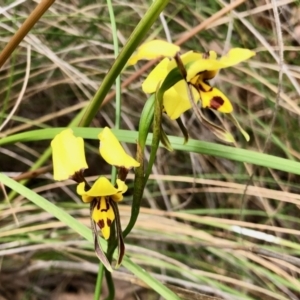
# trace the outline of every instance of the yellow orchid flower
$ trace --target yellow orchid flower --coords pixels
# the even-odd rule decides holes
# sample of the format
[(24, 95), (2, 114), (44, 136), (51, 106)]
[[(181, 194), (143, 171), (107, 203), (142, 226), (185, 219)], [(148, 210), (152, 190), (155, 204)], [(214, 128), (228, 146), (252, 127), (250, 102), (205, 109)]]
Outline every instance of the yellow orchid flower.
[(96, 255), (108, 270), (112, 271), (111, 266), (99, 242), (97, 224), (106, 240), (110, 237), (110, 228), (114, 222), (118, 244), (118, 252), (117, 267), (121, 264), (125, 251), (125, 246), (123, 238), (119, 212), (116, 203), (123, 199), (123, 195), (127, 190), (127, 186), (124, 182), (130, 168), (139, 166), (140, 164), (126, 153), (117, 139), (107, 126), (98, 136), (101, 142), (100, 153), (107, 162), (114, 166), (118, 167), (118, 177), (115, 188), (106, 177), (100, 177), (90, 188), (83, 174), (83, 170), (88, 168), (85, 158), (84, 149), (84, 140), (80, 137), (75, 137), (71, 129), (67, 129), (55, 136), (51, 143), (53, 154), (54, 180), (63, 180), (71, 178), (78, 183), (77, 192), (85, 203), (90, 203), (90, 210), (91, 226), (93, 234), (95, 250)]
[(71, 129), (67, 129), (62, 131), (62, 132), (55, 136), (51, 143), (52, 151), (54, 179), (58, 181), (69, 179), (71, 177), (77, 172), (81, 171), (88, 168), (85, 157), (84, 146), (84, 140), (80, 137), (75, 137)]
[[(199, 53), (191, 51), (179, 56), (186, 69), (187, 73), (185, 80), (180, 81), (164, 93), (163, 102), (164, 108), (168, 116), (172, 119), (176, 119), (187, 110), (191, 108), (190, 98), (187, 89), (186, 82), (190, 84), (192, 91), (194, 102), (201, 100), (201, 104), (203, 108), (208, 108), (216, 110), (223, 113), (231, 113), (233, 109), (231, 102), (221, 91), (216, 88), (209, 85), (208, 80), (214, 78), (220, 69), (226, 68), (237, 64), (250, 58), (255, 55), (255, 52), (248, 49), (237, 48), (233, 48), (224, 56), (218, 59), (215, 51), (210, 51), (207, 53)], [(172, 69), (177, 67), (175, 59), (168, 59), (166, 58), (159, 63), (150, 73), (143, 83), (142, 88), (145, 93), (154, 93)], [(174, 57), (178, 51), (169, 51), (166, 46), (160, 53), (158, 50), (159, 41), (156, 39), (155, 44), (158, 48), (148, 47), (148, 43), (141, 46), (142, 50), (148, 55), (148, 59), (155, 58), (162, 56)], [(162, 47), (166, 42), (160, 40)], [(170, 47), (176, 45), (169, 44)]]
[(220, 69), (226, 68), (237, 64), (255, 55), (255, 52), (248, 49), (237, 48), (233, 48), (224, 56), (217, 60), (217, 54), (213, 51), (209, 51), (207, 55), (203, 55), (203, 58), (196, 60), (188, 65), (187, 70), (187, 75), (186, 80), (192, 84), (199, 92), (202, 103), (202, 107), (205, 108), (207, 107), (218, 111), (224, 113), (230, 113), (234, 110), (230, 101), (221, 91), (214, 87), (212, 87), (208, 84), (208, 80), (214, 78)]
[(112, 205), (111, 201), (119, 202), (123, 199), (123, 195), (127, 190), (127, 185), (121, 180), (117, 179), (117, 188), (114, 187), (107, 178), (103, 177), (99, 177), (95, 182), (90, 189), (89, 188), (86, 192), (85, 188), (86, 184), (83, 182), (77, 185), (77, 193), (81, 196), (84, 202), (90, 202), (95, 201), (93, 211), (91, 216), (94, 221), (99, 227), (102, 233), (103, 237), (107, 240), (110, 235), (110, 228), (112, 224), (115, 219), (115, 214)]
[(99, 133), (98, 137), (100, 141), (100, 145), (99, 150), (100, 154), (104, 159), (106, 162), (114, 166), (119, 167), (123, 167), (127, 169), (131, 169), (132, 167), (136, 167), (140, 166), (140, 163), (127, 154), (123, 148), (120, 143), (112, 132), (108, 127), (106, 127)]

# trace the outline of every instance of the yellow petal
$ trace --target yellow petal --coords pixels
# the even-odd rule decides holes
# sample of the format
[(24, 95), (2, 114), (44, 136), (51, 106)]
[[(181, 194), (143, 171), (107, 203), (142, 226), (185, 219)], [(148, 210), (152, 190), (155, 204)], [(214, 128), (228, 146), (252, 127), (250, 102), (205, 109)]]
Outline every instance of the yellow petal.
[(201, 59), (192, 63), (192, 64), (188, 66), (187, 71), (187, 81), (189, 82), (197, 75), (205, 71), (213, 71), (221, 69), (223, 66), (224, 68), (224, 64), (219, 62), (218, 60), (212, 59)]
[[(163, 105), (166, 112), (170, 119), (174, 120), (176, 119), (183, 113), (187, 110), (191, 108), (191, 106), (190, 101), (188, 96), (186, 83), (183, 79), (177, 83), (171, 88), (164, 93), (163, 100)], [(192, 90), (195, 102), (199, 101), (199, 94), (196, 89), (192, 87)]]
[[(189, 99), (187, 87), (187, 83), (183, 80), (182, 80), (178, 82), (173, 86), (177, 93), (183, 98), (189, 101), (190, 103)], [(197, 90), (192, 86), (189, 88), (191, 88), (193, 96), (193, 98), (195, 101), (196, 103), (199, 99), (199, 94)]]
[(207, 53), (209, 54), (203, 54), (208, 56), (206, 57), (213, 60), (215, 60), (217, 59), (217, 53), (215, 51), (211, 50)]
[(119, 179), (117, 179), (117, 187), (118, 193), (114, 195), (111, 196), (111, 200), (112, 199), (116, 202), (118, 202), (122, 200), (123, 198), (123, 193), (125, 193), (126, 192), (128, 188), (124, 181), (123, 181)]
[(109, 238), (110, 234), (110, 228), (115, 218), (115, 215), (113, 210), (110, 204), (110, 200), (105, 198), (106, 197), (101, 197), (99, 201), (95, 207), (92, 213), (92, 219), (96, 222), (100, 229), (104, 238), (107, 240)]
[(112, 132), (108, 127), (105, 127), (98, 136), (98, 137), (100, 141), (100, 155), (104, 158), (106, 162), (112, 165), (119, 167), (124, 167), (127, 169), (129, 169), (133, 167), (138, 167), (140, 164), (134, 159), (126, 153), (120, 143)]
[(238, 48), (233, 48), (224, 56), (217, 60), (217, 56), (214, 51), (210, 51), (207, 59), (203, 58), (196, 61), (187, 67), (187, 80), (190, 81), (194, 77), (200, 73), (204, 72), (202, 79), (208, 80), (214, 77), (219, 69), (226, 68), (237, 64), (241, 62), (246, 60), (255, 55), (255, 52), (248, 49)]
[(159, 84), (161, 82), (164, 80), (168, 73), (168, 69), (167, 67), (169, 63), (169, 59), (165, 58), (151, 71), (145, 80), (142, 85), (142, 89), (145, 93), (149, 93), (150, 94), (155, 92), (156, 91)]
[(83, 202), (85, 203), (89, 203), (93, 201), (94, 199), (94, 197), (91, 197), (86, 195), (82, 195), (82, 197), (81, 197)]
[[(198, 86), (201, 98), (202, 103), (202, 107), (206, 108), (207, 107), (218, 111), (224, 113), (229, 113), (233, 111), (233, 108), (231, 103), (229, 99), (219, 90), (204, 83), (198, 83)], [(210, 87), (209, 89), (207, 88)]]
[(89, 190), (85, 191), (81, 184), (80, 183), (77, 187), (77, 193), (82, 196), (84, 195), (88, 196), (93, 197), (110, 196), (115, 194), (119, 192), (118, 191), (111, 183), (106, 177), (101, 176), (97, 179)]
[(53, 164), (54, 180), (65, 180), (80, 170), (88, 168), (85, 157), (84, 146), (84, 140), (80, 137), (75, 137), (71, 129), (66, 129), (54, 137), (51, 143), (52, 151)]
[(218, 61), (223, 64), (223, 68), (229, 67), (235, 65), (252, 57), (256, 54), (255, 52), (248, 49), (238, 48), (233, 48), (224, 56)]
[(143, 44), (139, 47), (138, 48), (136, 52), (128, 61), (127, 65), (132, 65), (136, 64), (139, 60), (149, 60), (161, 57), (161, 56), (168, 57), (174, 57), (176, 53), (180, 51), (180, 47), (162, 40), (153, 40), (147, 42)]
[(204, 58), (206, 54), (193, 51), (189, 51), (185, 53), (186, 54), (181, 55), (181, 58), (184, 64), (188, 64), (190, 62), (195, 61), (201, 59), (203, 59)]
[(85, 203), (89, 203), (95, 198), (87, 195), (86, 196), (85, 185), (87, 185), (83, 182), (78, 184), (76, 190), (77, 194), (81, 195), (82, 197), (83, 202)]
[[(145, 80), (142, 85), (142, 88), (145, 93), (152, 93), (156, 92), (159, 83), (162, 82), (171, 70), (177, 67), (177, 65), (174, 59), (171, 59), (165, 58), (152, 70)], [(192, 61), (195, 61), (202, 58), (203, 54), (197, 52), (191, 51), (188, 52), (180, 56), (182, 61), (184, 65)]]

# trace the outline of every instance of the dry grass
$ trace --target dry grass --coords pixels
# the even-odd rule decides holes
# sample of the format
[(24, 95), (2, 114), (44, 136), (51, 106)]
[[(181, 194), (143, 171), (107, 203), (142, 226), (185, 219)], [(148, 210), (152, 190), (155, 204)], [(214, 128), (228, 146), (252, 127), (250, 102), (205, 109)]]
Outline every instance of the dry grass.
[[(143, 207), (136, 226), (126, 241), (127, 254), (155, 277), (169, 285), (184, 289), (182, 293), (197, 292), (182, 297), (188, 299), (199, 299), (201, 293), (223, 299), (300, 299), (299, 226), (299, 177), (295, 175), (213, 157), (184, 152), (171, 152), (161, 149), (158, 153), (155, 167), (144, 195)], [(300, 156), (298, 139), (299, 123), (300, 68), (299, 3), (291, 0), (266, 2), (262, 1), (246, 1), (226, 15), (216, 19), (216, 15), (226, 5), (221, 1), (171, 1), (164, 13), (167, 22), (165, 28), (158, 19), (148, 36), (165, 38), (169, 33), (173, 41), (183, 41), (183, 37), (188, 38), (181, 47), (185, 50), (192, 49), (200, 51), (213, 49), (221, 54), (232, 46), (255, 49), (257, 56), (244, 65), (222, 71), (214, 83), (228, 93), (234, 104), (237, 118), (252, 137), (247, 144), (226, 119), (208, 112), (208, 117), (233, 131), (238, 141), (236, 146), (298, 161)], [(26, 37), (0, 71), (0, 137), (34, 129), (66, 126), (93, 96), (114, 60), (111, 28), (106, 2), (74, 1), (65, 2), (57, 0)], [(19, 195), (10, 202), (0, 202), (0, 281), (0, 295), (5, 299), (68, 299), (72, 293), (83, 299), (91, 299), (98, 266), (92, 247), (66, 226)], [(89, 226), (89, 209), (77, 199), (73, 183), (53, 183), (51, 172), (47, 172), (29, 181), (27, 186), (65, 210), (85, 224)], [(146, 96), (141, 92), (140, 85), (148, 71), (129, 68), (122, 72), (122, 108), (121, 123), (122, 129), (137, 130), (139, 118)], [(18, 143), (0, 149), (1, 172), (13, 177), (29, 170), (44, 152), (50, 142)], [(112, 1), (117, 22), (119, 45), (124, 45), (130, 34), (149, 6), (146, 0), (133, 1)], [(11, 1), (1, 6), (0, 43), (1, 49), (35, 6), (34, 1)], [(122, 268), (114, 273), (118, 299), (159, 299), (158, 295), (147, 289), (143, 283)], [(93, 122), (94, 127), (114, 126), (114, 95), (111, 94)], [(184, 117), (192, 138), (202, 140), (215, 141), (211, 134), (199, 124), (192, 112), (187, 112)], [(89, 145), (89, 162), (94, 166), (88, 171), (89, 175), (99, 173), (97, 145), (91, 141)], [(127, 224), (130, 213), (130, 192), (120, 208), (123, 227)], [(180, 135), (178, 128), (165, 117), (166, 130), (174, 135)], [(278, 11), (279, 21), (275, 22), (274, 12)], [(276, 117), (274, 126), (270, 126), (275, 113)], [(284, 52), (284, 62), (280, 58), (280, 51)], [(200, 23), (203, 28), (194, 35)], [(283, 35), (279, 39), (278, 27)]]

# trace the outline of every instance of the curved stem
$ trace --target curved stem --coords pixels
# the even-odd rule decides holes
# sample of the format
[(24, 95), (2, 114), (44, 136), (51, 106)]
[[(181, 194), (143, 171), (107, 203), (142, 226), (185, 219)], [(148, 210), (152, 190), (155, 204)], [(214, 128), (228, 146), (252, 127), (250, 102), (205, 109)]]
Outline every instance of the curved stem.
[(94, 295), (94, 300), (99, 300), (100, 298), (102, 283), (104, 274), (104, 270), (105, 270), (104, 266), (100, 261), (98, 271), (96, 283)]
[(112, 276), (112, 273), (106, 270), (105, 271), (105, 276), (109, 292), (109, 294), (106, 298), (105, 300), (114, 300), (115, 298), (115, 291), (114, 284)]
[[(108, 9), (111, 22), (113, 40), (114, 50), (114, 55), (116, 59), (119, 54), (119, 47), (118, 43), (117, 30), (114, 12), (111, 0), (107, 0)], [(115, 119), (115, 128), (118, 129), (120, 128), (121, 110), (121, 81), (120, 74), (116, 79), (115, 83), (116, 85), (116, 89), (115, 87), (116, 93), (116, 100)]]

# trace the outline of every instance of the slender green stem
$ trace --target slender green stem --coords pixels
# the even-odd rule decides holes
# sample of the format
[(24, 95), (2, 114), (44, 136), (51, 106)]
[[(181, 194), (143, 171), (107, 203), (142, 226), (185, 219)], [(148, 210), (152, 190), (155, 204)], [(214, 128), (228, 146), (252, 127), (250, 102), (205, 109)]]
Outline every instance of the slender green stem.
[(100, 298), (101, 290), (104, 274), (104, 270), (105, 270), (104, 266), (100, 261), (99, 266), (98, 273), (96, 283), (94, 295), (94, 300), (99, 300)]
[[(113, 40), (115, 59), (119, 54), (119, 47), (118, 43), (117, 30), (114, 12), (113, 7), (111, 0), (107, 0), (107, 5), (108, 7), (111, 24)], [(118, 129), (120, 128), (121, 110), (121, 79), (119, 75), (116, 79), (116, 97), (115, 124), (115, 128)]]
[[(136, 168), (135, 173), (133, 200), (130, 219), (128, 224), (123, 233), (124, 237), (128, 235), (136, 223), (139, 213), (141, 200), (142, 198), (144, 189), (146, 185), (156, 158), (156, 154), (158, 149), (162, 134), (162, 128), (161, 124), (162, 120), (162, 110), (163, 96), (164, 92), (170, 88), (171, 86), (182, 78), (181, 74), (176, 71), (170, 73), (166, 78), (157, 93), (149, 98), (145, 106), (141, 117), (139, 129), (138, 148), (137, 159), (140, 163), (140, 167)], [(144, 148), (152, 120), (153, 118), (153, 138), (152, 140), (150, 156), (146, 172), (144, 173)], [(169, 143), (168, 139), (165, 134), (165, 141)], [(154, 106), (154, 112), (153, 109), (153, 104)]]
[(105, 276), (109, 292), (109, 294), (106, 298), (105, 300), (114, 300), (115, 296), (115, 292), (114, 283), (112, 276), (112, 273), (106, 270), (105, 271)]
[[(109, 293), (106, 299), (104, 300), (114, 300), (115, 296), (115, 291), (114, 282), (112, 277), (112, 273), (106, 270), (105, 271), (105, 276), (108, 289)], [(112, 229), (111, 236), (109, 240), (108, 245), (107, 257), (110, 262), (112, 262), (113, 254), (112, 247), (113, 249), (114, 245), (116, 242), (114, 236), (115, 238), (115, 227), (112, 227)]]
[[(117, 33), (117, 29), (115, 17), (112, 2), (111, 0), (107, 0), (107, 5), (108, 7), (111, 24), (113, 40), (114, 50), (114, 55), (116, 59), (119, 54), (119, 49)], [(115, 123), (115, 129), (119, 129), (120, 127), (121, 113), (121, 78), (119, 75), (116, 79), (116, 96)], [(116, 181), (117, 171), (115, 167), (112, 168), (111, 177), (112, 182), (114, 185)]]
[[(107, 4), (110, 18), (112, 31), (114, 48), (114, 52), (115, 58), (118, 56), (119, 52), (118, 40), (117, 35), (117, 29), (116, 24), (113, 7), (111, 0), (107, 0)], [(121, 84), (120, 75), (116, 79), (116, 99), (115, 122), (115, 128), (118, 129), (120, 128), (121, 108)], [(107, 282), (109, 294), (107, 299), (114, 299), (115, 291), (114, 283), (111, 276), (110, 272), (105, 271), (105, 275)], [(98, 272), (97, 283), (95, 289), (94, 295), (100, 295), (101, 290), (102, 286), (103, 274), (103, 270), (102, 273)], [(115, 184), (117, 175), (116, 168), (112, 166), (111, 175), (111, 180), (113, 184)], [(111, 236), (108, 242), (108, 249), (107, 254), (109, 254), (109, 249), (113, 247), (115, 241), (112, 237), (114, 236), (114, 232), (111, 232)], [(99, 262), (99, 270), (103, 266), (101, 262)], [(111, 264), (112, 261), (112, 255), (108, 259)]]
[(99, 109), (109, 90), (115, 81), (117, 77), (122, 71), (128, 60), (149, 30), (154, 22), (159, 16), (161, 12), (169, 2), (168, 0), (156, 0), (150, 7), (133, 32), (129, 38), (126, 44), (122, 50), (109, 71), (105, 77), (100, 87), (96, 93), (94, 97), (87, 108), (79, 126), (84, 127), (89, 125)]

